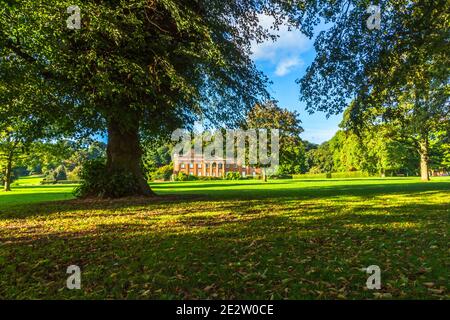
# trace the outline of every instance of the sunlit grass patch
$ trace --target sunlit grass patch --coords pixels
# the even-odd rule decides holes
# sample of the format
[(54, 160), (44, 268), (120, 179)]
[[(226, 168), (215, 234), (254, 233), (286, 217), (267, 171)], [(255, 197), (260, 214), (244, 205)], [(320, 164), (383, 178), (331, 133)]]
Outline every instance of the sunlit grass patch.
[[(450, 216), (450, 179), (437, 179), (430, 183), (422, 183), (416, 179), (360, 179), (350, 181), (272, 181), (268, 183), (257, 181), (221, 181), (154, 184), (154, 189), (161, 197), (153, 199), (138, 199), (86, 201), (77, 200), (50, 202), (64, 197), (71, 198), (70, 187), (49, 186), (25, 187), (0, 197), (0, 298), (159, 298), (163, 299), (236, 298), (254, 299), (357, 298), (448, 298), (448, 275), (449, 265), (448, 236)], [(374, 292), (364, 287), (368, 275), (361, 269), (373, 264), (379, 265), (382, 271), (382, 290)], [(66, 268), (74, 263), (82, 268), (82, 290), (72, 291), (65, 288)]]

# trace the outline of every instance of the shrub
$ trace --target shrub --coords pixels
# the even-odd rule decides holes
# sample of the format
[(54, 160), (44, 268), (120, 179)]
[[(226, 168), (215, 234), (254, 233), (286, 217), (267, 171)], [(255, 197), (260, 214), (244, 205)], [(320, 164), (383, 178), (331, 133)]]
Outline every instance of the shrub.
[(173, 181), (198, 181), (196, 180), (203, 181), (222, 180), (222, 177), (206, 176), (200, 176), (192, 175), (188, 175), (182, 172), (180, 172), (176, 175), (173, 175)]
[(161, 167), (154, 171), (149, 174), (149, 179), (152, 180), (162, 180), (166, 181), (170, 180), (171, 177), (173, 173), (173, 164), (169, 164)]
[(97, 159), (95, 160), (90, 160), (85, 162), (80, 172), (80, 177), (82, 181), (81, 185), (74, 190), (74, 195), (81, 198), (92, 197), (98, 197), (107, 198), (111, 197), (115, 198), (120, 197), (130, 196), (138, 192), (135, 182), (136, 178), (131, 172), (109, 172), (107, 173), (105, 161), (101, 159)]
[(240, 180), (242, 177), (240, 173), (238, 172), (227, 172), (225, 178), (227, 180)]
[(174, 176), (174, 181), (192, 181), (199, 180), (199, 177), (192, 175), (187, 175), (186, 173), (180, 172), (178, 174)]
[(218, 180), (222, 180), (222, 178), (221, 177), (207, 176), (197, 176), (197, 179), (201, 181), (209, 181)]
[(46, 184), (56, 182), (55, 170), (51, 170), (46, 172), (45, 173), (44, 177), (42, 181), (48, 183)]
[(332, 178), (335, 179), (356, 178), (367, 177), (371, 176), (368, 173), (359, 171), (353, 171), (349, 172), (326, 173), (313, 174), (311, 173), (307, 174), (303, 174), (293, 175), (293, 179), (328, 179)]
[(14, 167), (12, 171), (14, 178), (17, 178), (21, 176), (27, 176), (31, 173), (26, 169), (28, 168), (21, 166), (17, 166), (19, 167)]
[(273, 175), (269, 176), (269, 179), (275, 179), (273, 180), (280, 179), (293, 179), (293, 175), (287, 174), (276, 174), (278, 175)]
[(57, 167), (54, 172), (55, 180), (58, 181), (63, 180), (67, 180), (67, 177), (66, 170), (64, 166), (65, 165), (61, 165)]
[(43, 180), (46, 184), (55, 183), (58, 181), (67, 180), (68, 178), (66, 172), (66, 168), (63, 166), (65, 165), (60, 165), (55, 169), (47, 171)]
[(331, 174), (329, 173), (311, 173), (307, 174), (299, 174), (293, 175), (293, 179), (301, 180), (306, 179), (304, 180), (315, 179), (327, 179), (331, 178)]
[(174, 176), (174, 181), (188, 181), (189, 177), (188, 175), (182, 172), (179, 172), (178, 174)]
[(41, 185), (58, 184), (79, 184), (83, 181), (77, 180), (68, 180), (50, 181), (43, 181), (45, 180), (41, 181), (40, 182)]
[(29, 175), (42, 175), (43, 173), (41, 164), (39, 164), (30, 169), (30, 171)]
[(75, 166), (71, 171), (67, 173), (67, 179), (70, 180), (80, 180), (80, 176), (82, 168), (82, 166)]
[(332, 173), (332, 178), (336, 179), (349, 178), (356, 178), (369, 177), (369, 174), (365, 172), (359, 171), (352, 171), (350, 172), (342, 172)]

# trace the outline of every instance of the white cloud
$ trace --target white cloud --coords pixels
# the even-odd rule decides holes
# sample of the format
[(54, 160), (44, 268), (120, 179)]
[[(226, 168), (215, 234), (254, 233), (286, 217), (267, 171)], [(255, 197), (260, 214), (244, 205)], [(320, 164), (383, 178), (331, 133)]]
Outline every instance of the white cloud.
[(275, 71), (275, 74), (280, 77), (286, 75), (292, 71), (296, 67), (303, 64), (303, 62), (297, 57), (294, 57), (290, 58), (282, 59), (278, 64)]
[(277, 30), (273, 28), (274, 20), (271, 16), (261, 15), (257, 18), (259, 18), (260, 25), (270, 30), (270, 33), (278, 37), (276, 41), (269, 40), (261, 44), (253, 43), (252, 46), (252, 58), (256, 61), (267, 61), (271, 63), (276, 70), (275, 73), (279, 76), (283, 76), (287, 74), (296, 67), (302, 65), (301, 54), (309, 50), (313, 47), (313, 41), (309, 39), (299, 31), (295, 29), (291, 29), (286, 25), (281, 25)]

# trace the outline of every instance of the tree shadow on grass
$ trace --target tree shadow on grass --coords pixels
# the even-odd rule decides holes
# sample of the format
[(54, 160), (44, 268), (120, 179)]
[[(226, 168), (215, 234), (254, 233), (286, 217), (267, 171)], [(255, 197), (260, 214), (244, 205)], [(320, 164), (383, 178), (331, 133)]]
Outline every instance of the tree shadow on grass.
[(187, 183), (180, 182), (176, 183), (170, 182), (164, 183), (152, 184), (151, 186), (157, 189), (170, 189), (168, 190), (186, 189), (186, 188), (198, 190), (220, 188), (235, 187), (258, 186), (258, 185), (265, 186), (275, 185), (292, 184), (293, 180), (276, 181), (272, 181), (268, 183), (262, 181), (254, 180), (243, 180), (239, 182), (231, 182), (226, 183), (216, 182), (209, 183), (197, 182), (185, 182)]
[[(197, 195), (170, 195), (150, 197), (132, 197), (116, 199), (103, 199), (99, 198), (81, 199), (77, 199), (50, 201), (42, 201), (34, 203), (23, 203), (27, 201), (22, 199), (20, 202), (10, 204), (4, 209), (0, 207), (0, 220), (13, 218), (18, 219), (23, 219), (34, 216), (46, 216), (56, 213), (89, 211), (118, 210), (139, 210), (146, 207), (155, 205), (162, 206), (173, 203), (187, 203), (204, 199), (204, 197)], [(67, 193), (36, 193), (32, 194), (25, 194), (19, 196), (21, 197), (39, 198), (42, 197), (67, 196)]]
[[(371, 298), (373, 294), (363, 289), (368, 275), (360, 269), (373, 264), (380, 265), (383, 273), (383, 287), (380, 293), (389, 293), (394, 298), (421, 298), (432, 297), (424, 283), (433, 282), (438, 290), (444, 285), (447, 269), (445, 265), (447, 245), (444, 233), (449, 220), (448, 204), (428, 204), (406, 205), (388, 208), (374, 205), (367, 207), (355, 206), (340, 215), (330, 215), (324, 204), (316, 203), (294, 213), (281, 202), (277, 213), (252, 211), (223, 215), (223, 207), (217, 207), (214, 215), (189, 216), (181, 215), (176, 220), (158, 224), (153, 216), (144, 217), (125, 223), (99, 223), (94, 230), (58, 232), (39, 234), (39, 229), (30, 230), (29, 239), (3, 238), (4, 261), (8, 266), (0, 275), (1, 282), (0, 295), (5, 298), (86, 298), (227, 299), (276, 299), (335, 298), (344, 295), (348, 298)], [(64, 269), (71, 264), (79, 265), (83, 271), (82, 290), (60, 290), (67, 276)], [(228, 211), (239, 204), (224, 203)], [(444, 292), (435, 294), (434, 298), (446, 297)]]
[[(226, 188), (218, 190), (203, 188), (201, 184), (198, 188), (194, 185), (190, 185), (188, 191), (178, 190), (176, 194), (200, 194), (211, 199), (247, 199), (245, 200), (257, 199), (278, 198), (307, 199), (344, 196), (372, 197), (384, 194), (401, 194), (416, 193), (434, 191), (450, 191), (450, 181), (435, 183), (412, 183), (414, 184), (400, 183), (367, 184), (347, 185), (325, 185), (301, 186), (297, 188), (270, 188), (270, 184), (265, 184), (266, 188), (252, 188), (248, 189), (242, 188), (236, 189), (230, 188)], [(164, 194), (170, 194), (170, 188), (164, 189)], [(160, 190), (156, 189), (157, 193)]]
[[(169, 205), (182, 207), (203, 202), (207, 203), (212, 202), (231, 201), (231, 205), (237, 201), (260, 201), (262, 205), (264, 201), (275, 202), (303, 201), (327, 199), (334, 201), (341, 201), (337, 198), (342, 197), (343, 201), (348, 201), (345, 197), (357, 197), (362, 200), (387, 195), (409, 195), (414, 196), (422, 193), (441, 192), (450, 191), (450, 181), (442, 181), (438, 183), (415, 183), (411, 184), (401, 183), (369, 184), (347, 185), (303, 186), (299, 188), (235, 189), (207, 190), (202, 183), (197, 189), (195, 185), (187, 191), (177, 191), (171, 194), (169, 189), (155, 197), (145, 198), (138, 197), (113, 200), (101, 200), (97, 199), (83, 200), (70, 200), (34, 203), (19, 203), (9, 206), (5, 209), (0, 209), (0, 219), (20, 218), (72, 211), (95, 210), (118, 210), (125, 209), (130, 210), (147, 207), (151, 209)], [(55, 195), (55, 193), (36, 193), (32, 194), (15, 195), (22, 197), (29, 197), (35, 199), (41, 197), (49, 197)], [(56, 193), (59, 196), (64, 197), (65, 193)], [(203, 209), (197, 207), (197, 212)], [(240, 203), (236, 208), (241, 207)]]

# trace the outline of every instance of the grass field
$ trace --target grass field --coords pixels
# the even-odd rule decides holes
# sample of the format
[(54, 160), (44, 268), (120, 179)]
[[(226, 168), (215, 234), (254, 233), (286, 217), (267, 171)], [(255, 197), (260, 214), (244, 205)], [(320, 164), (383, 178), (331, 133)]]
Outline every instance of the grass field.
[(3, 209), (18, 205), (27, 205), (39, 202), (63, 200), (73, 199), (72, 192), (74, 185), (49, 185), (41, 186), (40, 183), (43, 177), (41, 176), (32, 176), (30, 177), (23, 177), (12, 184), (12, 192), (8, 193), (0, 191), (0, 211)]
[[(97, 200), (86, 201), (70, 200), (72, 186), (40, 186), (31, 181), (19, 180), (11, 193), (0, 192), (0, 298), (32, 298), (73, 299), (78, 298), (197, 299), (201, 298), (232, 299), (324, 299), (390, 298), (448, 299), (450, 260), (448, 237), (450, 217), (450, 178), (435, 178), (431, 183), (422, 183), (416, 178), (381, 179), (314, 180), (308, 181), (276, 180), (266, 183), (258, 181), (228, 181), (157, 183), (152, 186), (161, 197), (153, 199)], [(66, 285), (66, 267), (77, 264), (82, 270), (82, 290), (67, 290)], [(362, 268), (377, 264), (381, 268), (382, 290), (368, 290), (365, 285), (368, 275)]]

